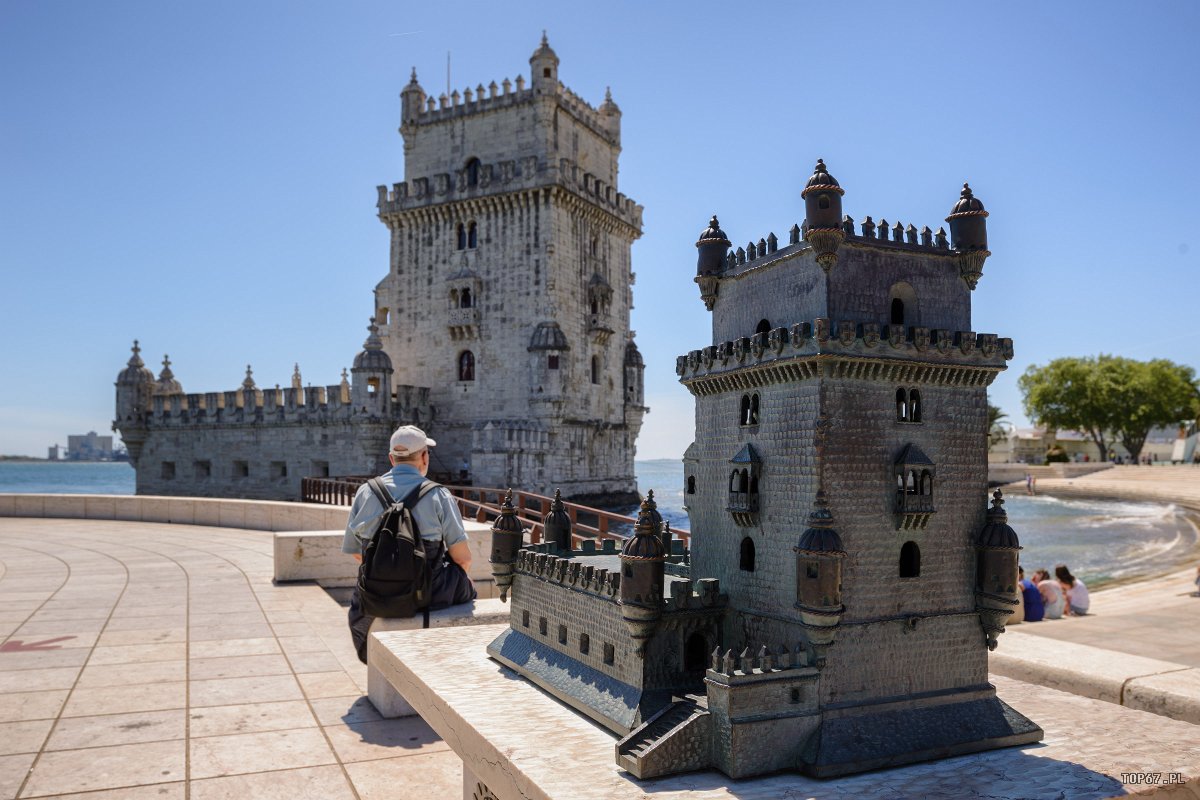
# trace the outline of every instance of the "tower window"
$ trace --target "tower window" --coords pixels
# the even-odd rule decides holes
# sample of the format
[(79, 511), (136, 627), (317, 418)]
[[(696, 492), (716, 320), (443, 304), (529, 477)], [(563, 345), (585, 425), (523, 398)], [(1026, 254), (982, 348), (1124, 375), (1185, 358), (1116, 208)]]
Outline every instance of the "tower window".
[(544, 68), (543, 69), (543, 77), (548, 78), (552, 77), (551, 76), (551, 68), (547, 67), (546, 67)]
[(919, 577), (920, 573), (920, 553), (918, 545), (912, 541), (904, 542), (900, 553), (899, 566), (899, 577), (904, 578), (912, 578)]
[(921, 422), (921, 399), (919, 391), (915, 389), (910, 392), (909, 399), (909, 417), (911, 422)]
[(547, 634), (548, 626), (547, 619), (544, 617), (539, 617), (539, 633), (543, 636)]
[(270, 465), (270, 477), (276, 479), (281, 479), (286, 478), (288, 473), (286, 461), (272, 461)]
[(696, 480), (695, 476), (688, 476), (686, 484), (686, 494), (695, 494), (696, 490)]
[(829, 209), (829, 199), (827, 194), (821, 193), (818, 199), (818, 205), (819, 209), (824, 210)]
[(896, 391), (896, 417), (897, 421), (908, 421), (908, 394), (905, 389), (901, 388)]
[(374, 397), (379, 392), (380, 384), (379, 378), (373, 377), (368, 379), (367, 386), (368, 396)]
[(463, 250), (467, 248), (467, 243), (466, 226), (460, 222), (457, 227), (457, 250)]
[(932, 475), (930, 471), (926, 470), (921, 473), (920, 488), (920, 495), (926, 497), (932, 497)]
[(755, 331), (756, 334), (765, 333), (769, 333), (771, 326), (770, 322), (766, 319), (761, 319), (757, 325)]
[(748, 424), (753, 426), (759, 424), (759, 406), (760, 400), (759, 395), (756, 393), (751, 396), (750, 403), (750, 407)]
[(455, 309), (459, 307), (460, 303), (459, 294), (457, 289), (451, 289), (449, 294), (450, 306), (451, 309)]
[(477, 187), (479, 180), (480, 161), (476, 158), (471, 158), (466, 165), (466, 182), (468, 187)]
[(558, 625), (558, 640), (559, 644), (566, 645), (568, 637), (567, 627), (564, 625)]
[(815, 560), (810, 560), (805, 562), (806, 576), (809, 579), (818, 579), (820, 573), (819, 566), (819, 562)]
[(467, 248), (472, 249), (477, 248), (477, 224), (472, 220), (468, 225), (467, 230)]
[(755, 572), (755, 546), (753, 540), (748, 536), (741, 540), (739, 566), (742, 571)]
[(709, 657), (707, 640), (702, 631), (694, 631), (685, 642), (683, 668), (684, 672), (692, 672), (706, 669)]
[(591, 361), (591, 384), (600, 384), (600, 360), (598, 356), (592, 356)]
[(463, 382), (475, 380), (475, 358), (472, 352), (468, 350), (461, 353), (458, 359), (458, 380)]
[(460, 294), (460, 307), (466, 309), (471, 308), (473, 300), (471, 292), (469, 288), (463, 288)]
[(614, 664), (615, 660), (615, 648), (613, 644), (609, 643), (605, 643), (603, 647), (603, 660), (605, 664), (610, 665)]
[(196, 478), (207, 478), (211, 476), (211, 461), (205, 460), (199, 460), (194, 462), (194, 473)]
[(528, 628), (530, 625), (530, 614), (528, 610), (522, 610), (522, 626)]
[(232, 475), (236, 478), (244, 478), (249, 477), (249, 471), (248, 462), (243, 460), (234, 460), (232, 468)]
[(903, 300), (899, 298), (893, 298), (891, 302), (890, 322), (894, 325), (899, 325), (903, 326), (905, 323), (905, 309)]
[(594, 236), (591, 240), (590, 246), (591, 256), (598, 256), (598, 238)]
[(590, 639), (589, 635), (581, 632), (579, 640), (579, 647), (580, 653), (585, 655), (589, 653), (590, 649)]
[(548, 369), (553, 370), (559, 370), (559, 354), (548, 354)]
[(176, 470), (175, 462), (171, 461), (161, 462), (161, 478), (165, 480), (172, 480), (175, 478)]

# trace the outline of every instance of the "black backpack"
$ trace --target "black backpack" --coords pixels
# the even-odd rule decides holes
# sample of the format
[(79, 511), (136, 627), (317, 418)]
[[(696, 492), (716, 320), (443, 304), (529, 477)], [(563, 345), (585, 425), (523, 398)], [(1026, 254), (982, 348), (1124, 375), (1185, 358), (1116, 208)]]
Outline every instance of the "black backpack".
[(394, 501), (379, 478), (373, 478), (367, 483), (385, 510), (374, 534), (365, 546), (357, 586), (363, 613), (374, 617), (397, 618), (414, 616), (420, 609), (428, 609), (431, 599), (433, 565), (429, 561), (411, 510), (422, 497), (440, 485), (432, 481), (425, 480), (398, 502)]

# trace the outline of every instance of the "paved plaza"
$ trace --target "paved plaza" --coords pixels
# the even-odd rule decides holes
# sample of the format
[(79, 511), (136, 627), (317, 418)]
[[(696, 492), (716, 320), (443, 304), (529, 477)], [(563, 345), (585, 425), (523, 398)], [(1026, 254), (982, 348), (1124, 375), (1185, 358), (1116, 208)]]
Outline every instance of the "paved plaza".
[(0, 518), (0, 798), (52, 797), (85, 800), (175, 800), (341, 798), (448, 798), (461, 796), (461, 762), (421, 719), (381, 720), (366, 700), (366, 669), (353, 654), (342, 608), (319, 587), (309, 584), (275, 586), (272, 582), (272, 533), (236, 529), (128, 522)]

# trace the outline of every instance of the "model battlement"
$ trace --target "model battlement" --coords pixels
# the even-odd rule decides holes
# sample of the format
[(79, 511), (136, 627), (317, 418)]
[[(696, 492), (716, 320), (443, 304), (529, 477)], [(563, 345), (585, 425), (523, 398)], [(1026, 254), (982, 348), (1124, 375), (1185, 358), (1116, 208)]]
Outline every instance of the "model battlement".
[(716, 648), (712, 653), (709, 672), (721, 676), (723, 683), (745, 682), (746, 678), (788, 670), (805, 669), (811, 668), (814, 675), (818, 673), (814, 666), (817, 656), (811, 646), (802, 641), (797, 643), (791, 648), (782, 645), (775, 649), (764, 644), (756, 650), (746, 647), (739, 653), (731, 649)]
[[(525, 574), (615, 601), (619, 593), (621, 576), (619, 572), (584, 564), (580, 561), (530, 549), (523, 549), (518, 552), (514, 571), (519, 574)], [(612, 547), (604, 551), (615, 555), (616, 551)], [(607, 544), (613, 540), (605, 540)]]
[(822, 317), (811, 322), (796, 323), (788, 327), (779, 327), (698, 349), (677, 357), (676, 372), (685, 383), (696, 377), (733, 371), (747, 366), (766, 365), (802, 357), (837, 355), (928, 361), (945, 359), (947, 367), (985, 367), (1000, 371), (1014, 355), (1012, 339), (969, 331), (954, 331), (845, 320), (836, 323)]
[(378, 199), (377, 206), (380, 217), (442, 203), (469, 200), (494, 194), (499, 191), (510, 192), (558, 185), (586, 197), (629, 224), (641, 230), (643, 207), (568, 158), (561, 159), (555, 164), (540, 161), (536, 155), (527, 157), (465, 167), (453, 173), (445, 172), (393, 184), (390, 190), (384, 185), (377, 186)]

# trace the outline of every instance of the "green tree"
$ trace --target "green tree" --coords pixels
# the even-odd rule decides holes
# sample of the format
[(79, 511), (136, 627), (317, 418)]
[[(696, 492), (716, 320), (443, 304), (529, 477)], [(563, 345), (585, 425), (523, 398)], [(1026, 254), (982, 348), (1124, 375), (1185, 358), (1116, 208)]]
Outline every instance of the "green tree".
[(1193, 369), (1163, 359), (1141, 362), (1121, 357), (1102, 355), (1097, 357), (1055, 359), (1044, 367), (1031, 365), (1019, 380), (1026, 412), (1037, 424), (1050, 428), (1078, 430), (1087, 434), (1099, 448), (1102, 459), (1107, 459), (1110, 445), (1118, 440), (1133, 458), (1137, 458), (1151, 428), (1180, 421), (1194, 414), (1200, 394)]

